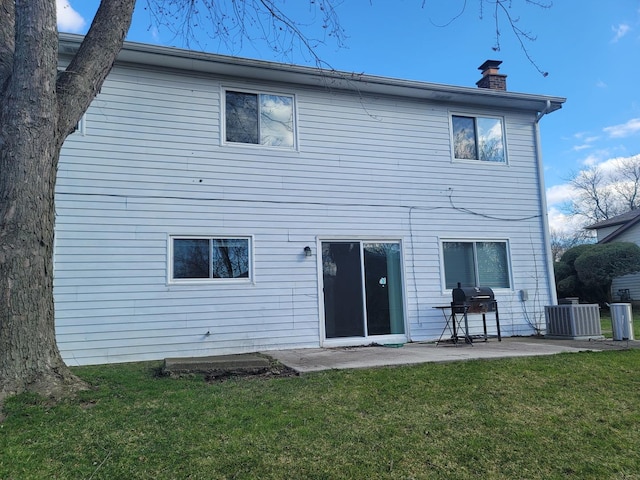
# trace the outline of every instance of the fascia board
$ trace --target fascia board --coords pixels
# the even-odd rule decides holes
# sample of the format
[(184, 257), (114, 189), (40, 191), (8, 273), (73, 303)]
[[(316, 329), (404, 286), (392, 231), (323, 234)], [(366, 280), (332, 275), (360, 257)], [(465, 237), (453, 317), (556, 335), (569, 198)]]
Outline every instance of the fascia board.
[[(353, 73), (228, 56), (126, 41), (116, 61), (120, 62), (259, 80), (318, 87), (330, 90), (343, 90), (365, 94), (399, 96), (462, 105), (523, 110), (542, 113), (550, 104), (547, 114), (561, 108), (566, 99), (561, 97), (508, 92), (440, 84)], [(71, 56), (76, 52), (83, 38), (79, 35), (59, 33), (60, 56)]]

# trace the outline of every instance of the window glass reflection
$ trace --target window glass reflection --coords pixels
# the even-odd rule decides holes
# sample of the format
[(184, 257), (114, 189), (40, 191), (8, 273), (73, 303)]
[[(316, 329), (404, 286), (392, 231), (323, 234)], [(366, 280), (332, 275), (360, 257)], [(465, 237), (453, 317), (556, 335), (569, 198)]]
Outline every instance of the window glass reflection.
[(259, 144), (258, 125), (258, 95), (238, 92), (226, 91), (226, 141), (231, 142)]
[(454, 155), (456, 159), (477, 159), (477, 153), (475, 133), (475, 123), (473, 118), (469, 117), (453, 116), (452, 121), (453, 125), (454, 147)]
[(503, 123), (500, 118), (473, 117), (453, 115), (452, 120), (454, 159), (466, 159), (505, 163), (505, 153)]
[(261, 104), (260, 115), (260, 141), (262, 145), (292, 147), (294, 143), (293, 130), (293, 102), (291, 97), (272, 95), (260, 95)]
[(292, 96), (267, 94), (257, 94), (231, 91), (227, 91), (225, 97), (226, 102), (225, 111), (226, 141), (235, 143), (258, 144), (269, 146), (293, 148), (294, 144), (294, 102)]
[(173, 277), (178, 279), (189, 278), (209, 278), (209, 266), (210, 262), (209, 253), (209, 239), (174, 239), (173, 246)]
[(479, 155), (479, 159), (485, 161), (500, 162), (504, 162), (504, 147), (503, 140), (502, 123), (499, 119), (485, 118), (477, 118), (478, 133)]
[(248, 238), (173, 238), (172, 279), (221, 279), (250, 278), (250, 243)]
[(461, 242), (443, 242), (443, 255), (445, 274), (445, 288), (450, 289), (455, 288), (459, 282), (464, 287), (481, 286), (495, 288), (510, 288), (510, 272), (507, 241), (489, 242), (459, 241)]
[(248, 240), (244, 239), (213, 239), (212, 254), (212, 274), (213, 278), (248, 278), (249, 264), (249, 257)]

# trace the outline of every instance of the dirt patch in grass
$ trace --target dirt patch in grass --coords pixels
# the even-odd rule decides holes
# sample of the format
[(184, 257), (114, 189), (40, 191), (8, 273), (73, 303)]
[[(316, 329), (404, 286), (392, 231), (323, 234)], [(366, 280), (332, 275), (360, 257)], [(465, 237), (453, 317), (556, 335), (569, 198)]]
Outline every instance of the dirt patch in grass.
[(298, 376), (299, 372), (266, 355), (260, 355), (269, 361), (264, 366), (258, 367), (234, 366), (233, 362), (226, 366), (208, 366), (205, 364), (194, 369), (178, 370), (170, 371), (160, 366), (154, 373), (156, 377), (184, 378), (188, 378), (192, 377), (201, 378), (210, 383), (215, 382), (222, 382), (230, 379), (251, 377), (258, 378), (289, 377)]
[(270, 364), (268, 368), (264, 369), (240, 370), (221, 370), (205, 374), (204, 377), (205, 381), (210, 382), (221, 382), (229, 379), (241, 377), (267, 378), (280, 377), (292, 377), (299, 376), (299, 372), (274, 360)]

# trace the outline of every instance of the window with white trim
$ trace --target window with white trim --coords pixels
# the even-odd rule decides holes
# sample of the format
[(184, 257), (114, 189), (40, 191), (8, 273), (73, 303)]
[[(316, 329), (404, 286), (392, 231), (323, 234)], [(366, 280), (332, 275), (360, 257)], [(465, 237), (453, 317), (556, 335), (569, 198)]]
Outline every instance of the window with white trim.
[(294, 104), (294, 97), (280, 94), (254, 93), (229, 90), (225, 91), (225, 141), (229, 143), (252, 144), (293, 149), (295, 145)]
[(171, 281), (220, 281), (236, 279), (251, 279), (251, 251), (250, 238), (246, 237), (237, 238), (217, 237), (177, 237), (171, 237)]
[(507, 241), (442, 241), (445, 284), (446, 289), (456, 288), (458, 283), (465, 287), (480, 286), (494, 288), (510, 288), (510, 271), (508, 245)]
[(506, 163), (503, 119), (496, 117), (464, 116), (457, 115), (452, 115), (453, 149), (455, 159), (470, 160), (476, 160), (500, 163)]

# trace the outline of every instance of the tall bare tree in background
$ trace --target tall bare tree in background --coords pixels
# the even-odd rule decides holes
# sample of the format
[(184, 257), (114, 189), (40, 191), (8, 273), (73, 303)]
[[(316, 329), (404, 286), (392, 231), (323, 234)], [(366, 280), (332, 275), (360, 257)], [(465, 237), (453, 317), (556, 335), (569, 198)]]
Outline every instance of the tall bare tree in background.
[(576, 246), (591, 243), (595, 243), (596, 239), (593, 235), (593, 232), (583, 229), (575, 231), (566, 231), (550, 228), (550, 241), (552, 258), (553, 262), (558, 262), (564, 252)]
[[(55, 339), (53, 284), (54, 195), (57, 167), (63, 142), (73, 130), (101, 87), (113, 65), (131, 23), (135, 0), (102, 0), (88, 32), (74, 58), (64, 72), (58, 73), (58, 38), (55, 0), (0, 0), (0, 401), (7, 395), (28, 390), (58, 397), (85, 386), (68, 369), (61, 358)], [(295, 48), (300, 48), (321, 64), (314, 52), (319, 43), (328, 39), (341, 44), (345, 38), (334, 7), (338, 0), (310, 0), (306, 3), (316, 20), (315, 27), (320, 34), (318, 40), (311, 39), (306, 29), (308, 25), (294, 21), (283, 9), (296, 3), (280, 0), (147, 0), (146, 7), (159, 25), (172, 28), (176, 35), (194, 38), (194, 28), (204, 28), (212, 38), (233, 42), (260, 40), (266, 42), (285, 56)], [(533, 38), (519, 26), (517, 16), (512, 16), (514, 4), (548, 7), (542, 0), (477, 0), (482, 12), (490, 11), (496, 26), (495, 49), (499, 49), (500, 23), (508, 23), (519, 43)], [(524, 49), (526, 56), (536, 68), (528, 52)]]
[(618, 159), (609, 162), (604, 166), (594, 166), (574, 174), (570, 180), (570, 184), (575, 192), (574, 198), (567, 207), (569, 213), (582, 219), (584, 224), (593, 224), (636, 209), (640, 207), (640, 154), (630, 157)]

